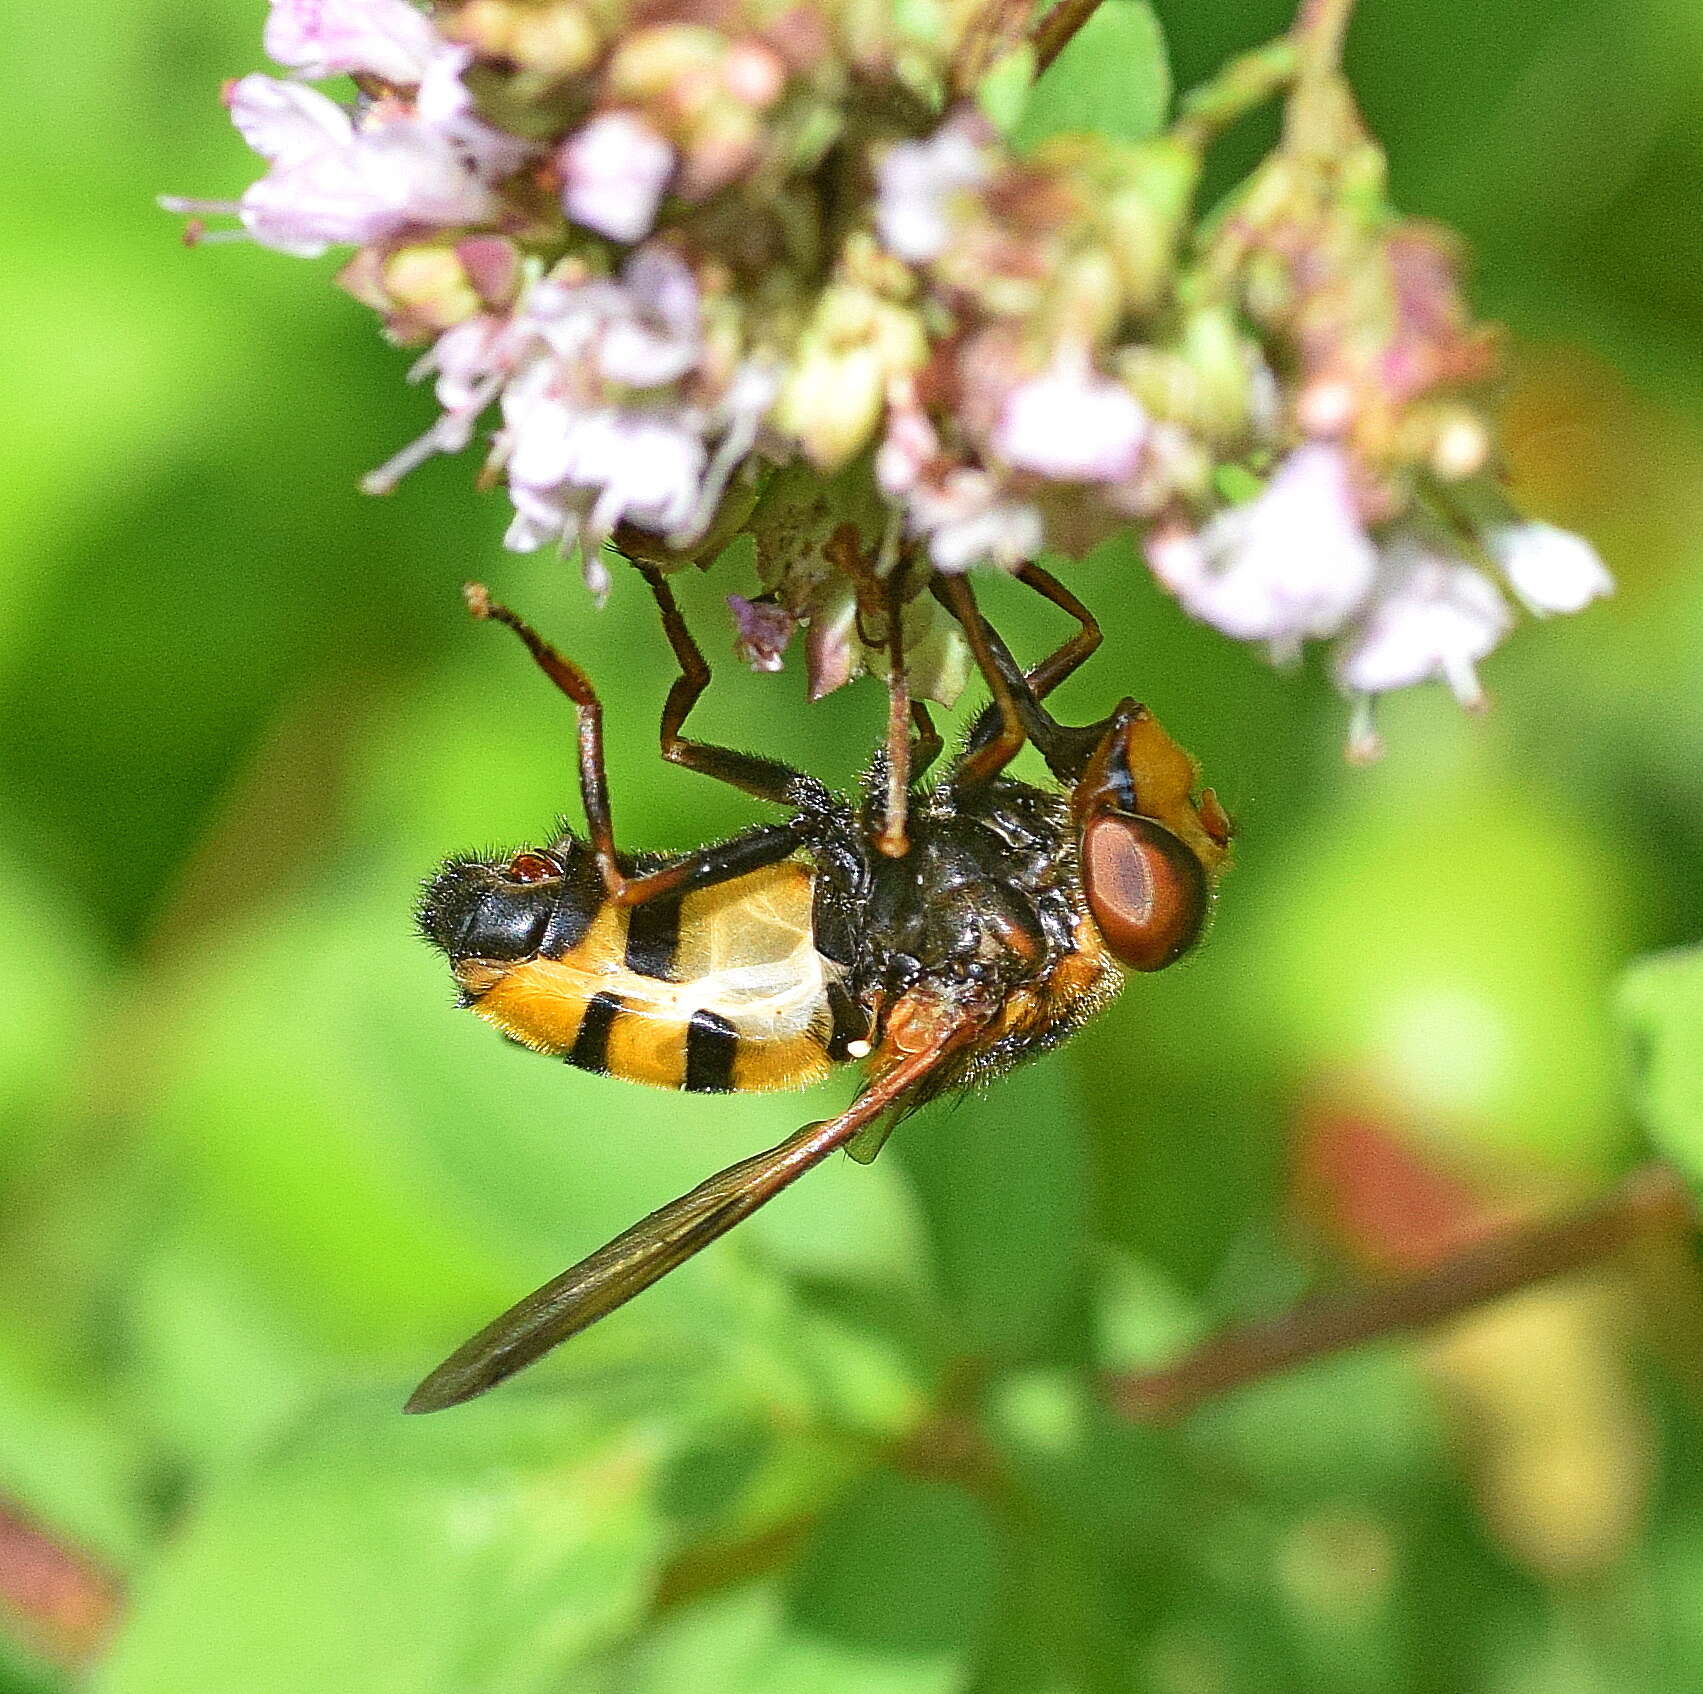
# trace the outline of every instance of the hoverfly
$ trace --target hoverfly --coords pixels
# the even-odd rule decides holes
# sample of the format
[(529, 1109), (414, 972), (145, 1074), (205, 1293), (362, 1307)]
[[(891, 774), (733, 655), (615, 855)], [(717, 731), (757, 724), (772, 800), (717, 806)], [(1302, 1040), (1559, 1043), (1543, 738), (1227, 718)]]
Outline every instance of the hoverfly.
[[(661, 572), (641, 562), (679, 668), (661, 717), (662, 756), (787, 809), (787, 818), (679, 856), (626, 855), (615, 848), (597, 693), (585, 673), (477, 585), (467, 590), (471, 611), (509, 626), (577, 711), (579, 781), (588, 830), (498, 858), (452, 858), (427, 885), (418, 914), (423, 935), (448, 957), (465, 1004), (513, 1040), (591, 1071), (691, 1092), (781, 1089), (817, 1081), (841, 1061), (868, 1060), (866, 1084), (846, 1110), (712, 1176), (528, 1296), (467, 1342), (417, 1388), (407, 1410), (436, 1411), (480, 1394), (631, 1298), (744, 1219), (839, 1147), (869, 1160), (897, 1119), (945, 1091), (984, 1082), (1065, 1040), (1115, 996), (1125, 970), (1157, 971), (1181, 956), (1202, 933), (1229, 841), (1229, 822), (1191, 760), (1144, 707), (1126, 698), (1106, 719), (1083, 727), (1058, 723), (1042, 701), (1098, 647), (1101, 632), (1084, 606), (1036, 565), (1019, 577), (1078, 621), (1073, 637), (1026, 675), (985, 620), (963, 578), (934, 578), (930, 588), (960, 624), (993, 696), (938, 781), (915, 784), (943, 749), (925, 708), (906, 699), (859, 795), (848, 797), (777, 761), (685, 738), (681, 729), (710, 675)], [(1003, 774), (1026, 740), (1035, 746), (1061, 786), (1043, 789)], [(895, 761), (905, 817), (893, 817)]]

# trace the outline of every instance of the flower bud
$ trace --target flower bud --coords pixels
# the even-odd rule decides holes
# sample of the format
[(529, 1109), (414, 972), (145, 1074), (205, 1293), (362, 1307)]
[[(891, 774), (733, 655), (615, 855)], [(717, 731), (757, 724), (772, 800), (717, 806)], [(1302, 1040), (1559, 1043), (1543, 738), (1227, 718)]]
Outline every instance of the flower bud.
[(1200, 154), (1165, 137), (1130, 151), (1122, 163), (1119, 181), (1098, 212), (1107, 227), (1109, 256), (1116, 262), (1128, 310), (1146, 314), (1158, 305), (1171, 285), (1177, 245), (1188, 215), (1200, 171)]
[(572, 135), (556, 154), (562, 181), (562, 205), (570, 218), (589, 229), (619, 242), (636, 242), (651, 231), (660, 200), (676, 165), (674, 149), (640, 118), (631, 112), (615, 111), (603, 113)]
[(890, 386), (918, 370), (927, 356), (927, 338), (915, 314), (880, 298), (861, 286), (846, 283), (832, 285), (822, 296), (781, 393), (775, 415), (776, 426), (793, 436), (813, 462), (827, 471), (837, 468), (868, 444), (881, 417)]
[(440, 25), (446, 37), (469, 46), (483, 58), (510, 63), (526, 76), (539, 81), (554, 82), (588, 69), (600, 49), (599, 34), (585, 8), (573, 3), (528, 4), (518, 0), (470, 0), (465, 4), (442, 15)]
[(387, 337), (401, 345), (416, 344), (432, 338), (477, 314), (482, 308), (481, 296), (455, 245), (422, 243), (388, 251), (373, 247), (363, 248), (337, 274), (338, 285), (383, 316)]
[(739, 595), (728, 595), (727, 604), (735, 625), (735, 651), (737, 656), (754, 671), (774, 673), (783, 668), (785, 650), (798, 626), (797, 619), (770, 598), (751, 600)]

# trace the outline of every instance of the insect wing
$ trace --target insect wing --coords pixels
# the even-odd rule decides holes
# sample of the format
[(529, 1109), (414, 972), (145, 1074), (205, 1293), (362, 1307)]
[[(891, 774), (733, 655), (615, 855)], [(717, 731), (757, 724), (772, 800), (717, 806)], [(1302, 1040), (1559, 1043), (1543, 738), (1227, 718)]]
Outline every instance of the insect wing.
[(945, 1040), (903, 1060), (866, 1088), (845, 1112), (830, 1120), (809, 1124), (773, 1148), (730, 1166), (652, 1214), (513, 1306), (468, 1341), (421, 1383), (404, 1407), (410, 1414), (443, 1410), (485, 1392), (629, 1300), (743, 1220), (894, 1105), (935, 1067), (958, 1042)]

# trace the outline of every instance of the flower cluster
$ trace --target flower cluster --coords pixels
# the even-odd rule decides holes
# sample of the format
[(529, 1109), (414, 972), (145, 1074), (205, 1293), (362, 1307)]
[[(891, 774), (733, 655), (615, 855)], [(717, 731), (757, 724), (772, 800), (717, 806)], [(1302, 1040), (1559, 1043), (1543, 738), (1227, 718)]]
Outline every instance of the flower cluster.
[[(1294, 59), (1267, 52), (1255, 95), (1289, 94), (1284, 141), (1213, 219), (1197, 218), (1193, 195), (1214, 126), (1246, 107), (1247, 68), (1145, 143), (1062, 135), (1019, 153), (969, 97), (1014, 9), (964, 0), (937, 9), (755, 0), (477, 0), (272, 0), (264, 45), (291, 77), (249, 75), (229, 88), (231, 118), (268, 168), (237, 202), (167, 202), (195, 216), (226, 211), (255, 242), (303, 256), (352, 247), (340, 278), (435, 383), (440, 419), (365, 483), (380, 492), (430, 453), (461, 451), (492, 418), (487, 478), (504, 482), (515, 510), (507, 545), (577, 550), (594, 591), (608, 586), (603, 543), (664, 563), (709, 558), (743, 529), (756, 534), (764, 594), (733, 602), (740, 651), (770, 669), (801, 624), (818, 693), (887, 655), (868, 584), (898, 581), (912, 602), (918, 691), (947, 695), (962, 664), (929, 624), (926, 572), (1018, 565), (1044, 550), (1074, 554), (1133, 526), (1155, 575), (1190, 614), (1286, 658), (1312, 638), (1334, 639), (1337, 680), (1358, 701), (1434, 676), (1476, 701), (1476, 665), (1511, 625), (1494, 572), (1535, 612), (1574, 610), (1610, 586), (1584, 543), (1514, 517), (1495, 493), (1493, 431), (1478, 394), (1496, 368), (1495, 342), (1467, 316), (1448, 239), (1387, 207), (1381, 155), (1361, 130), (1339, 78), (1296, 80)], [(352, 78), (347, 102), (308, 84)]]

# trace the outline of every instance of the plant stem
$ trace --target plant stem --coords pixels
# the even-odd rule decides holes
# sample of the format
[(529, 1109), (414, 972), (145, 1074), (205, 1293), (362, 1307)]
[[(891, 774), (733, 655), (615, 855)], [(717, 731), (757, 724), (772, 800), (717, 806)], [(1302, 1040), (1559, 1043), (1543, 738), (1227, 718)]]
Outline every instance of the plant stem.
[(1179, 115), (1171, 133), (1175, 139), (1199, 152), (1228, 127), (1290, 86), (1296, 77), (1301, 56), (1295, 39), (1285, 36), (1235, 57), (1204, 83), (1190, 90), (1181, 100)]
[(1320, 163), (1333, 163), (1362, 137), (1363, 129), (1352, 93), (1342, 73), (1342, 53), (1354, 0), (1302, 0), (1289, 36), (1297, 53), (1296, 79), (1284, 120), (1285, 149), (1302, 156), (1315, 155)]
[(1048, 68), (1098, 8), (1101, 0), (1061, 0), (1040, 20), (1031, 33), (1030, 40), (1035, 52), (1037, 76)]
[(1300, 75), (1303, 83), (1310, 84), (1334, 78), (1340, 72), (1344, 40), (1355, 0), (1302, 0), (1290, 33), (1300, 53)]
[(1429, 1326), (1541, 1281), (1589, 1267), (1629, 1247), (1658, 1238), (1689, 1237), (1698, 1228), (1697, 1214), (1683, 1179), (1665, 1165), (1654, 1162), (1637, 1170), (1604, 1196), (1576, 1213), (1509, 1231), (1415, 1275), (1364, 1288), (1316, 1295), (1277, 1317), (1224, 1330), (1173, 1365), (1151, 1372), (1113, 1376), (1105, 1386), (1115, 1408), (1136, 1422), (1159, 1424), (1184, 1416), (1209, 1399), (1366, 1342)]
[(973, 98), (983, 76), (1009, 52), (1018, 47), (1025, 39), (1032, 0), (985, 0), (982, 8), (965, 32), (956, 51), (951, 72), (951, 84), (954, 97), (960, 99)]

